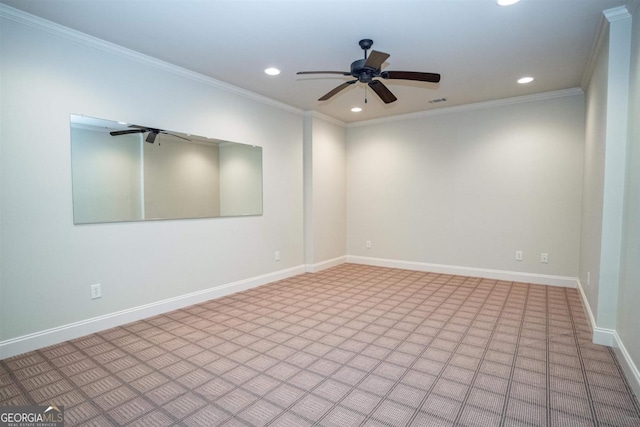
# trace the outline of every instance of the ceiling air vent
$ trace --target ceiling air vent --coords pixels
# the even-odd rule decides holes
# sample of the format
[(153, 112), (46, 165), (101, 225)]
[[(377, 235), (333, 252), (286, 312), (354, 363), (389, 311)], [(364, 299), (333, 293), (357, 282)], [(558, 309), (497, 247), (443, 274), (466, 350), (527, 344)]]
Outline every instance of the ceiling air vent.
[(431, 103), (439, 103), (446, 102), (447, 100), (447, 98), (443, 97), (442, 98), (438, 98), (429, 100), (428, 102)]

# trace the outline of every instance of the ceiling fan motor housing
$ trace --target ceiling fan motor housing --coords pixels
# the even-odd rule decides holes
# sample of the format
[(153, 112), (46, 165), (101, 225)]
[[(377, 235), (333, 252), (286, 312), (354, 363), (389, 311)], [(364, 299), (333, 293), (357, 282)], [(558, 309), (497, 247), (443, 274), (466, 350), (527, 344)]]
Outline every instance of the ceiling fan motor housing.
[(372, 81), (373, 77), (376, 77), (379, 70), (369, 67), (364, 66), (366, 60), (364, 59), (354, 61), (351, 65), (351, 75), (356, 78), (363, 83), (368, 83)]

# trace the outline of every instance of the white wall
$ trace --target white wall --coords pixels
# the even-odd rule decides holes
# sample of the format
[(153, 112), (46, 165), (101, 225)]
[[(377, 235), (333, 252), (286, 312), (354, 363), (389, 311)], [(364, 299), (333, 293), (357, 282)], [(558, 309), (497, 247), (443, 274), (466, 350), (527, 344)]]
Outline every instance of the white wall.
[(580, 267), (579, 278), (589, 305), (596, 309), (600, 277), (600, 260), (602, 233), (602, 214), (604, 187), (604, 164), (607, 111), (606, 113), (607, 95), (608, 47), (609, 41), (608, 32), (604, 32), (602, 38), (599, 43), (591, 76), (586, 92), (585, 158), (584, 162), (581, 242), (579, 251), (580, 257)]
[(627, 122), (628, 114), (631, 19), (625, 7), (604, 12), (609, 24), (606, 119), (604, 158), (604, 180), (602, 214), (602, 228), (598, 300), (596, 308), (596, 320), (599, 327), (615, 329), (620, 277), (620, 268), (622, 260), (621, 249), (622, 244), (626, 153), (628, 126)]
[[(584, 132), (584, 97), (580, 93), (572, 95), (496, 106), (490, 102), (485, 108), (456, 109), (401, 121), (366, 124), (348, 128), (347, 170), (348, 254), (354, 256), (490, 270), (523, 272), (529, 274), (577, 277)], [(541, 252), (549, 253), (549, 264), (540, 264)], [(524, 261), (515, 261), (515, 250), (524, 251)], [(371, 250), (364, 247), (367, 240), (372, 242)]]
[(640, 34), (639, 15), (636, 2), (635, 12), (632, 17), (626, 8), (615, 8), (604, 12), (605, 19), (593, 61), (593, 67), (587, 78), (587, 103), (586, 144), (582, 239), (580, 251), (580, 282), (594, 329), (594, 342), (613, 346), (636, 394), (640, 393), (640, 328), (640, 316), (637, 305), (640, 298), (640, 229), (638, 219), (640, 212), (640, 149), (640, 128), (638, 121)]
[(617, 8), (604, 12), (606, 19), (595, 55), (594, 64), (587, 89), (587, 104), (586, 145), (584, 191), (585, 195), (582, 213), (585, 224), (582, 231), (580, 273), (581, 283), (597, 327), (612, 330), (616, 329), (622, 257), (622, 241), (624, 234), (624, 203), (626, 158), (628, 126), (629, 73), (630, 63), (631, 18), (626, 8)]
[(334, 262), (343, 262), (346, 253), (346, 131), (343, 125), (313, 113), (305, 118), (305, 262), (310, 272), (330, 265)]
[[(18, 13), (3, 14), (1, 25), (1, 161), (0, 168), (2, 188), (0, 202), (2, 266), (0, 280), (0, 342), (101, 316), (243, 280), (296, 268), (303, 264), (302, 112), (225, 88), (210, 81), (105, 44), (96, 45), (68, 30), (42, 24)], [(255, 217), (165, 221), (74, 226), (72, 214), (69, 113), (138, 123), (262, 146), (264, 150), (264, 215)], [(89, 286), (101, 282), (103, 298), (90, 301)], [(274, 262), (273, 250), (280, 250), (282, 260)]]
[[(636, 381), (640, 381), (638, 370), (640, 366), (640, 311), (637, 306), (640, 298), (640, 145), (640, 9), (636, 1), (636, 7), (632, 17), (633, 23), (632, 34), (629, 101), (628, 124), (629, 122), (627, 148), (624, 223), (622, 247), (622, 257), (621, 280), (618, 298), (617, 332), (635, 369)], [(636, 397), (640, 389), (640, 384), (637, 384)]]

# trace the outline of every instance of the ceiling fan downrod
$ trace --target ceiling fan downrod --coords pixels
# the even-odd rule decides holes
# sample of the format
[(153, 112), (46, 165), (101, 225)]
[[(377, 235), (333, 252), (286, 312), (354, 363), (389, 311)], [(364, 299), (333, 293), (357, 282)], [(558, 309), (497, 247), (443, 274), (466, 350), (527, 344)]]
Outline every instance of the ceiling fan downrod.
[(370, 39), (363, 39), (359, 41), (360, 48), (361, 47), (364, 51), (364, 58), (366, 62), (367, 56), (367, 52), (371, 47), (373, 45), (373, 41)]

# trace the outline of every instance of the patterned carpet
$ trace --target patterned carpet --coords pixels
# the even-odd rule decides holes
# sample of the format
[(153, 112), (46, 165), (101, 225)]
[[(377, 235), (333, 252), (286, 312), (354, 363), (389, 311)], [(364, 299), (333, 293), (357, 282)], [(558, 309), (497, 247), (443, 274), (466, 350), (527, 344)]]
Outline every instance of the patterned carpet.
[(346, 264), (318, 273), (301, 275), (247, 291), (0, 361), (0, 405), (65, 405), (66, 426), (313, 426), (640, 426), (640, 408), (610, 348), (591, 344), (591, 334), (577, 290), (350, 264)]

